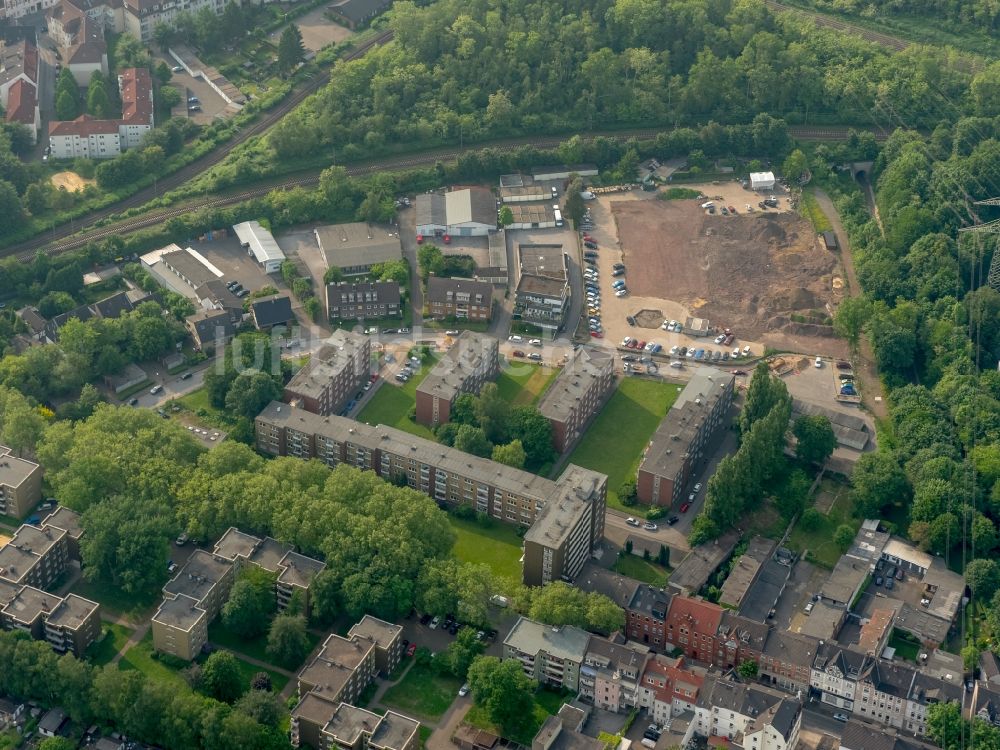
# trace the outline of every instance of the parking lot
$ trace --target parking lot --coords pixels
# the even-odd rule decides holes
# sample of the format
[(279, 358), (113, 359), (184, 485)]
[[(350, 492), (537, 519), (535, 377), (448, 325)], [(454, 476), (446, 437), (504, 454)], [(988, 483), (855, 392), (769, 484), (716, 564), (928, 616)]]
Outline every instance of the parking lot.
[[(187, 117), (199, 124), (209, 124), (219, 117), (228, 117), (235, 113), (231, 110), (226, 112), (227, 102), (212, 89), (204, 80), (194, 78), (183, 70), (173, 73), (170, 85), (177, 89), (181, 96), (181, 101), (171, 112), (172, 116)], [(177, 67), (177, 62), (168, 55), (161, 53), (154, 56), (156, 60), (161, 60), (172, 69)], [(200, 111), (189, 111), (187, 103), (191, 96), (198, 97)]]

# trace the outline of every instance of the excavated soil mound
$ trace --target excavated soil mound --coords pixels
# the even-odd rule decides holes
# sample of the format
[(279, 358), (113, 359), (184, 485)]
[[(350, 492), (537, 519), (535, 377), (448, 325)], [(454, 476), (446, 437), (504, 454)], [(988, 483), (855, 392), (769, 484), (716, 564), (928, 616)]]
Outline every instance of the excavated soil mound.
[(663, 313), (659, 310), (643, 309), (634, 315), (638, 327), (649, 328), (655, 329), (660, 327), (665, 319)]

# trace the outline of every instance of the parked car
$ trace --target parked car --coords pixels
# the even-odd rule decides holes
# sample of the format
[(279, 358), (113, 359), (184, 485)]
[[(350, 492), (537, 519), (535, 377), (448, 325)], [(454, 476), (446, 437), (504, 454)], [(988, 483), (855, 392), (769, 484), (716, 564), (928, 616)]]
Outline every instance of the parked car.
[(896, 580), (901, 581), (905, 580), (904, 579), (904, 572), (902, 568), (897, 568), (897, 570), (895, 576)]
[(849, 717), (843, 713), (835, 713), (833, 716), (834, 719), (838, 721), (845, 722), (849, 721)]
[(528, 354), (528, 358), (532, 360), (539, 361), (543, 360), (542, 359), (542, 355), (538, 353), (534, 352)]
[(626, 318), (627, 322), (631, 327), (635, 327), (637, 325), (636, 320), (634, 316), (628, 315)]
[(686, 502), (681, 505), (679, 509), (681, 513), (685, 513), (690, 508), (690, 504)]
[(460, 688), (458, 692), (459, 697), (465, 697), (470, 691), (470, 687), (468, 683), (464, 683)]
[(509, 341), (513, 343), (521, 343), (523, 342), (523, 338), (521, 336), (517, 335), (512, 335), (509, 337)]
[(650, 522), (646, 522), (643, 526), (644, 530), (650, 531), (654, 532), (658, 530), (657, 524)]
[(171, 68), (172, 73), (179, 73), (183, 71), (183, 70), (182, 66), (178, 65), (176, 65)]
[(175, 540), (175, 544), (178, 546), (184, 546), (189, 540), (189, 536), (186, 532), (182, 532)]
[(525, 352), (524, 352), (520, 350), (515, 350), (512, 352), (512, 356), (516, 357), (521, 358), (525, 356)]
[(167, 569), (168, 573), (172, 574), (176, 571), (178, 567), (176, 563), (172, 561), (168, 561)]
[(507, 607), (509, 603), (508, 599), (504, 596), (500, 595), (494, 595), (490, 597), (490, 603), (496, 606), (501, 607)]
[(528, 343), (532, 346), (539, 347), (543, 346), (542, 345), (542, 341), (539, 339), (531, 339)]
[(406, 656), (410, 657), (414, 656), (417, 646), (416, 643), (410, 643), (406, 651)]
[(882, 576), (875, 576), (874, 580), (874, 584), (877, 586), (881, 586), (883, 582), (883, 580)]
[(637, 528), (640, 527), (640, 522), (633, 517), (628, 517), (626, 520), (626, 524)]
[(671, 526), (675, 524), (679, 521), (679, 516), (675, 515), (671, 515), (667, 520), (667, 524)]
[(822, 367), (822, 358), (819, 356), (817, 356), (814, 361), (814, 365), (817, 369)]
[(810, 614), (814, 607), (815, 604), (812, 600), (805, 605), (804, 611), (806, 614)]
[(156, 385), (151, 388), (149, 392), (152, 395), (156, 395), (163, 391), (163, 386), (161, 385)]
[(887, 590), (892, 590), (894, 587), (894, 582), (892, 578), (887, 578), (885, 579), (885, 583), (884, 585)]
[(444, 335), (451, 336), (457, 336), (461, 333), (457, 330), (446, 330)]
[(432, 630), (436, 630), (440, 622), (440, 618), (436, 616), (430, 621), (428, 627)]

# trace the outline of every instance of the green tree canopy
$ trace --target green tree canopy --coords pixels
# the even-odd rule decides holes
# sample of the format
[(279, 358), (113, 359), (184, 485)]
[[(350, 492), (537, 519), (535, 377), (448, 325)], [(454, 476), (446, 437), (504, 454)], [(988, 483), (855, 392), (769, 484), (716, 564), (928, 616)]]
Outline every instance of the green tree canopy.
[(823, 415), (803, 415), (794, 422), (793, 432), (797, 441), (795, 448), (796, 455), (799, 459), (808, 463), (822, 465), (832, 454), (837, 444), (837, 440), (831, 424), (829, 418)]
[(516, 733), (525, 728), (531, 720), (534, 704), (532, 694), (538, 685), (525, 675), (520, 663), (516, 659), (502, 660), (491, 656), (477, 656), (468, 669), (468, 680), (475, 702), (485, 710), (490, 720), (500, 726), (506, 734)]
[(237, 659), (232, 653), (220, 650), (212, 653), (205, 662), (202, 669), (202, 683), (205, 689), (210, 695), (218, 700), (228, 703), (236, 701), (244, 692), (240, 668)]

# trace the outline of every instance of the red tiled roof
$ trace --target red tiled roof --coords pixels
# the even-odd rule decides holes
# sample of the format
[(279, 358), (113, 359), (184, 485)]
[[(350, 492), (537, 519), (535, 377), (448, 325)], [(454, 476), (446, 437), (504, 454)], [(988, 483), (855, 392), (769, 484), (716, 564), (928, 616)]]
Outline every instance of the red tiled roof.
[(119, 83), (123, 105), (123, 112), (122, 119), (127, 124), (150, 124), (152, 115), (151, 77), (147, 68), (129, 68), (122, 71), (119, 76)]
[(36, 103), (36, 87), (23, 79), (19, 79), (10, 86), (7, 103), (6, 120), (12, 122), (18, 122), (30, 126), (34, 125), (34, 114)]
[(717, 605), (707, 601), (688, 597), (674, 597), (667, 615), (667, 622), (676, 625), (685, 623), (690, 631), (707, 636), (714, 637), (718, 630), (722, 615), (722, 608)]
[(58, 121), (49, 123), (49, 136), (77, 135), (82, 137), (99, 134), (118, 134), (119, 121), (113, 120), (96, 120), (88, 115), (84, 114), (72, 121)]
[(24, 72), (34, 82), (38, 82), (38, 62), (39, 58), (37, 48), (26, 41), (24, 43)]

